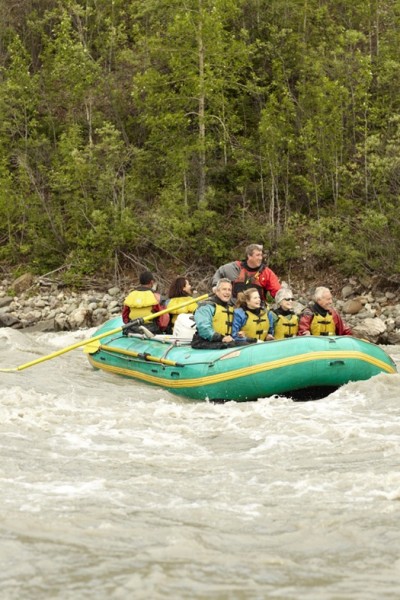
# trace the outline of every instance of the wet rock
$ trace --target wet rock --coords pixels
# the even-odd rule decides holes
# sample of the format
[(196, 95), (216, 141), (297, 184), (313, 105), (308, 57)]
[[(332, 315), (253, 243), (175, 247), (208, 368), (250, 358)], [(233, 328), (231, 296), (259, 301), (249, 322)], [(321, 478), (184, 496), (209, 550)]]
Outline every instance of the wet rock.
[(70, 329), (69, 323), (67, 317), (67, 315), (63, 314), (59, 314), (55, 317), (54, 322), (54, 330), (57, 331), (69, 331)]
[(29, 326), (24, 329), (25, 330), (29, 333), (42, 332), (53, 332), (55, 329), (54, 317), (53, 319), (49, 319), (40, 321), (36, 323), (33, 325)]
[(1, 312), (0, 315), (0, 327), (20, 328), (22, 325), (20, 320), (14, 316), (11, 315), (3, 312)]

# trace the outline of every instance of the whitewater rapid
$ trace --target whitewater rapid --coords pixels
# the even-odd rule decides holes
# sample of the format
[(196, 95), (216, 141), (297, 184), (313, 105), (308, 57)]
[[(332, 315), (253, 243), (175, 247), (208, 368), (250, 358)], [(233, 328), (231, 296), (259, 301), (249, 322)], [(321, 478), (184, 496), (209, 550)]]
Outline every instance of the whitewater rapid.
[[(400, 375), (379, 375), (368, 381), (347, 384), (323, 400), (299, 404), (282, 395), (253, 402), (217, 404), (188, 401), (156, 388), (92, 370), (81, 348), (74, 351), (20, 372), (0, 373), (1, 516), (0, 585), (2, 600), (56, 599), (226, 599), (243, 600), (279, 598), (317, 600), (397, 598), (400, 594), (399, 521), (400, 513)], [(36, 334), (0, 329), (0, 367), (16, 366), (46, 355), (91, 335), (90, 331)], [(386, 350), (400, 366), (400, 346), (387, 346)]]

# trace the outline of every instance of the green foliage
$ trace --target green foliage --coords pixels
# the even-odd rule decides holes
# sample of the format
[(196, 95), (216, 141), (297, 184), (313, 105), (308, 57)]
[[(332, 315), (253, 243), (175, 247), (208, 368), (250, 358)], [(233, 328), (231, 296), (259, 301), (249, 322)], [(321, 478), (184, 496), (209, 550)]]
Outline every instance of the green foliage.
[(73, 277), (112, 271), (116, 265), (157, 252), (161, 258), (209, 268), (231, 259), (252, 241), (263, 241), (274, 265), (283, 273), (299, 260), (324, 268), (333, 265), (344, 273), (399, 271), (400, 222), (397, 211), (400, 192), (400, 16), (397, 2), (332, 2), (285, 0), (176, 0), (95, 0), (17, 3), (12, 11), (5, 11), (0, 33), (0, 258), (12, 265), (27, 265), (39, 272), (71, 263)]

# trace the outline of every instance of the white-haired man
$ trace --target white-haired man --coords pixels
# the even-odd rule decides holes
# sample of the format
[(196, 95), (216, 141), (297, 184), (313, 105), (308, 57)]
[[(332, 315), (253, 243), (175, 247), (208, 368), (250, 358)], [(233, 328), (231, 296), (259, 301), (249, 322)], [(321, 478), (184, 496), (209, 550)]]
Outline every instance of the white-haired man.
[(273, 271), (263, 263), (263, 246), (259, 244), (250, 244), (246, 249), (246, 259), (227, 263), (218, 268), (213, 277), (212, 282), (213, 288), (221, 278), (228, 278), (232, 283), (232, 300), (235, 300), (239, 291), (254, 287), (258, 289), (262, 301), (265, 302), (268, 291), (273, 298), (281, 287), (279, 279)]
[(320, 286), (316, 288), (314, 296), (314, 303), (312, 306), (305, 308), (300, 317), (298, 335), (318, 335), (322, 336), (335, 335), (353, 335), (352, 331), (349, 326), (345, 323), (337, 311), (333, 307), (333, 301), (331, 292), (328, 288)]

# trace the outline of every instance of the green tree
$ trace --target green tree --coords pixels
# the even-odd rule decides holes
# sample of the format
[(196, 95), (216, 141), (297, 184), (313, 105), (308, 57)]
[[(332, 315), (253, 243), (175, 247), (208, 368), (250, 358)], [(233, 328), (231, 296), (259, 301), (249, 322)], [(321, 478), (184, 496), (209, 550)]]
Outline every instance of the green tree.
[[(243, 93), (242, 87), (249, 67), (250, 53), (245, 33), (235, 28), (239, 7), (238, 3), (226, 0), (192, 0), (183, 6), (173, 3), (167, 8), (163, 2), (151, 3), (151, 10), (163, 12), (165, 23), (161, 37), (152, 11), (148, 8), (138, 43), (138, 49), (143, 57), (143, 71), (134, 77), (133, 98), (146, 134), (142, 167), (147, 169), (146, 178), (154, 181), (149, 190), (150, 195), (169, 196), (170, 189), (175, 200), (177, 217), (190, 219), (190, 211), (208, 206), (213, 209), (215, 194), (212, 182), (217, 169), (226, 169), (234, 160), (235, 138), (240, 132), (241, 124), (237, 116), (238, 103)], [(165, 214), (162, 202), (159, 210)], [(149, 163), (154, 168), (148, 173)], [(171, 202), (166, 209), (171, 211)]]

